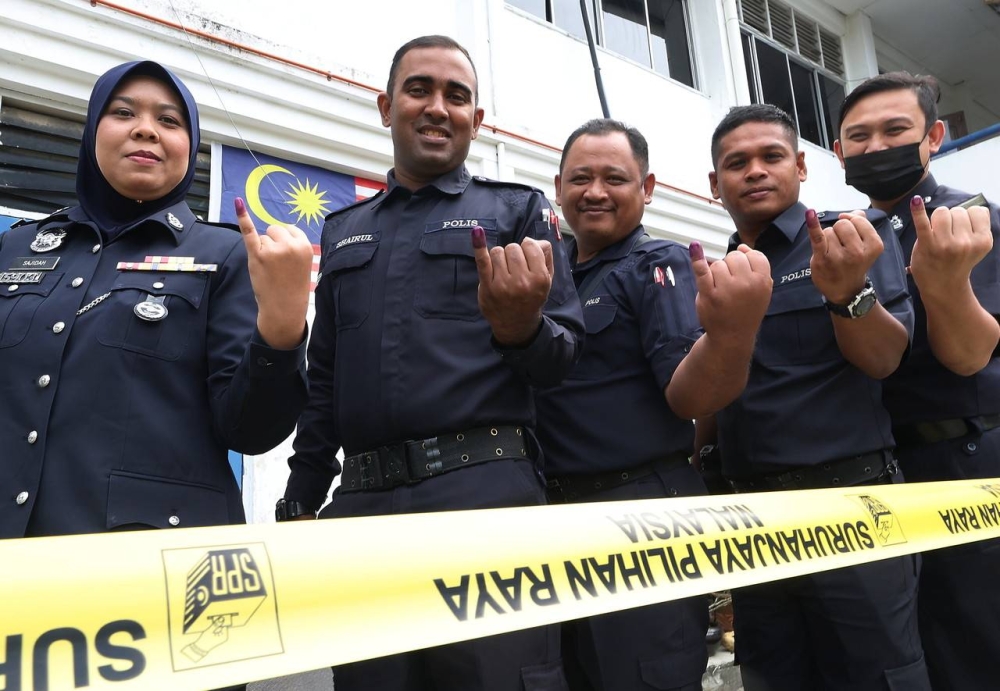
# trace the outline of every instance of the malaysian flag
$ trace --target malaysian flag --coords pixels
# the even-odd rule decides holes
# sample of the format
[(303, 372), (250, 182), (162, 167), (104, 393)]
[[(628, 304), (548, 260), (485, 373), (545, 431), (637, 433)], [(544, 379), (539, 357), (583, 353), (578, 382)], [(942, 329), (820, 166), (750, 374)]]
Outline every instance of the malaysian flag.
[(384, 183), (334, 172), (315, 166), (293, 162), (264, 154), (233, 147), (222, 146), (222, 196), (220, 221), (236, 223), (233, 201), (237, 196), (245, 199), (248, 210), (259, 231), (263, 232), (268, 225), (280, 223), (296, 225), (311, 238), (314, 253), (311, 286), (315, 288), (320, 258), (320, 240), (325, 216), (347, 205), (371, 196), (385, 187)]

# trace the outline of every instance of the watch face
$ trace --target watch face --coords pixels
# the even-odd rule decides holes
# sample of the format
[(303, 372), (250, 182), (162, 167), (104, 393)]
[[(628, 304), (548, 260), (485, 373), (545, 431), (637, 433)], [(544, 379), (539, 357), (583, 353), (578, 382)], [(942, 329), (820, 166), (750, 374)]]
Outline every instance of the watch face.
[(865, 315), (874, 307), (877, 302), (877, 297), (873, 291), (865, 295), (861, 296), (851, 311), (854, 317), (860, 317)]

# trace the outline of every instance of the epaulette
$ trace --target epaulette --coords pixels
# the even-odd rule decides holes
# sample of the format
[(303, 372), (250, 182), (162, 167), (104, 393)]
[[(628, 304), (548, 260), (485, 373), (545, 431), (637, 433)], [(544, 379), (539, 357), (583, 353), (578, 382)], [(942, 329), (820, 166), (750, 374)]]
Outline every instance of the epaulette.
[(509, 181), (496, 180), (477, 175), (472, 177), (472, 180), (485, 185), (499, 187), (513, 188), (527, 191), (536, 192), (545, 195), (541, 190), (535, 187), (521, 183)]
[(23, 226), (31, 224), (35, 224), (42, 225), (54, 221), (59, 217), (63, 217), (67, 216), (66, 212), (73, 207), (64, 207), (41, 219), (33, 219), (23, 218), (17, 221), (10, 226), (10, 229), (14, 229)]
[[(834, 225), (839, 218), (840, 213), (852, 213), (855, 209), (844, 211), (845, 210), (834, 211), (821, 211), (817, 212), (817, 217), (822, 227), (828, 227)], [(876, 224), (888, 218), (885, 212), (870, 207), (866, 209), (862, 209), (870, 222)]]
[(220, 227), (238, 232), (242, 232), (240, 226), (237, 224), (227, 222), (215, 221), (207, 221), (196, 215), (196, 223), (198, 224), (216, 227)]
[(357, 201), (334, 211), (327, 215), (324, 220), (328, 221), (335, 216), (347, 211), (364, 205), (378, 198), (385, 193), (385, 189), (379, 189), (376, 193), (366, 198)]

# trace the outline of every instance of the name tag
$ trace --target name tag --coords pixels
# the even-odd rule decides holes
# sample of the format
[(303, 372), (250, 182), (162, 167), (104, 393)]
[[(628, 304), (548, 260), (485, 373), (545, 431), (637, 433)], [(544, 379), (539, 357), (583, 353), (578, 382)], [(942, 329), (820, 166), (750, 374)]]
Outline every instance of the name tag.
[(43, 272), (10, 271), (12, 272), (4, 272), (0, 273), (0, 284), (36, 284), (41, 282), (44, 275)]
[(57, 255), (53, 257), (18, 257), (14, 259), (13, 264), (8, 269), (12, 271), (24, 270), (39, 271), (50, 271), (55, 269), (60, 259)]
[(497, 229), (497, 218), (464, 218), (462, 219), (451, 219), (433, 222), (425, 225), (425, 233), (429, 233), (450, 230), (470, 230), (478, 225), (487, 231), (493, 231)]

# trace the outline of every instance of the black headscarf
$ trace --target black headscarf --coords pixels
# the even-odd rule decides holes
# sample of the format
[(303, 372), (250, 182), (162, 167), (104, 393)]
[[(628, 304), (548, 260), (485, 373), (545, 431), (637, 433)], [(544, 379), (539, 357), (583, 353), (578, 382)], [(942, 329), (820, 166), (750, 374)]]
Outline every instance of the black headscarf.
[[(134, 61), (114, 67), (99, 78), (93, 88), (88, 107), (87, 119), (82, 137), (76, 181), (76, 190), (79, 203), (88, 218), (95, 222), (103, 232), (113, 234), (183, 200), (187, 194), (195, 175), (195, 162), (200, 142), (200, 130), (197, 105), (189, 90), (176, 76), (159, 64), (151, 61)], [(164, 197), (139, 203), (120, 194), (107, 182), (98, 165), (96, 154), (96, 135), (99, 122), (112, 96), (126, 78), (144, 75), (156, 79), (174, 90), (180, 98), (186, 111), (186, 121), (190, 138), (190, 156), (185, 177)]]

